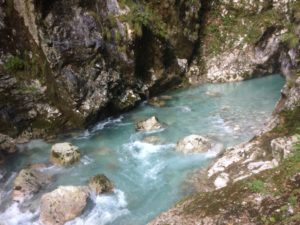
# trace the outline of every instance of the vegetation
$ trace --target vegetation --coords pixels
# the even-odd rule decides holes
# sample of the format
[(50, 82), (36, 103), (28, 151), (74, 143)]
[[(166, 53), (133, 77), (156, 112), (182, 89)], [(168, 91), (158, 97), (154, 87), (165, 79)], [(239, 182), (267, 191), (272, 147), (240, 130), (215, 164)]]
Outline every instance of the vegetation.
[[(282, 131), (281, 135), (296, 135), (298, 140), (294, 147), (293, 153), (287, 158), (276, 168), (264, 171), (249, 178), (232, 184), (222, 189), (206, 193), (200, 193), (190, 197), (178, 204), (183, 206), (182, 210), (182, 214), (195, 217), (199, 219), (208, 216), (224, 215), (224, 218), (237, 218), (235, 219), (243, 218), (243, 222), (247, 221), (257, 224), (297, 224), (300, 220), (300, 188), (299, 184), (300, 176), (300, 140), (299, 107), (294, 110), (287, 111), (282, 114), (281, 127), (286, 126)], [(262, 201), (257, 203), (256, 199), (256, 193), (260, 194)], [(280, 132), (276, 129), (270, 132), (275, 136)], [(287, 129), (292, 129), (288, 132), (286, 132)]]
[(143, 28), (147, 28), (151, 30), (154, 34), (155, 35), (161, 38), (167, 38), (168, 33), (167, 30), (167, 26), (162, 20), (160, 16), (158, 15), (146, 4), (142, 6), (141, 4), (131, 2), (129, 5), (130, 7), (130, 12), (122, 17), (121, 20), (128, 22), (134, 30), (136, 35), (138, 36), (142, 36)]
[[(210, 13), (210, 19), (206, 25), (205, 34), (207, 41), (209, 44), (205, 54), (210, 54), (217, 55), (222, 51), (226, 51), (236, 47), (241, 43), (254, 44), (259, 40), (268, 29), (280, 29), (284, 27), (289, 27), (289, 31), (282, 37), (283, 41), (292, 48), (297, 46), (299, 43), (296, 32), (295, 26), (292, 20), (286, 17), (286, 15), (279, 10), (274, 8), (267, 8), (259, 13), (255, 11), (233, 8), (229, 4), (230, 12), (224, 15), (219, 14), (222, 10), (219, 5), (214, 5)], [(292, 12), (294, 18), (300, 18), (300, 6), (299, 2), (290, 3), (289, 7)], [(257, 4), (263, 4), (258, 2)]]
[(260, 193), (264, 191), (265, 191), (265, 185), (263, 181), (259, 180), (255, 180), (251, 182), (249, 182), (248, 186), (251, 191), (255, 193)]
[(47, 62), (42, 60), (44, 59), (43, 58), (39, 56), (39, 52), (31, 52), (25, 51), (18, 55), (17, 55), (9, 57), (3, 66), (6, 71), (9, 72), (14, 73), (15, 77), (22, 80), (32, 78), (39, 78), (42, 82), (45, 78)]
[(25, 61), (21, 58), (17, 56), (11, 56), (4, 65), (4, 69), (5, 69), (12, 72), (20, 70), (24, 70), (25, 66)]

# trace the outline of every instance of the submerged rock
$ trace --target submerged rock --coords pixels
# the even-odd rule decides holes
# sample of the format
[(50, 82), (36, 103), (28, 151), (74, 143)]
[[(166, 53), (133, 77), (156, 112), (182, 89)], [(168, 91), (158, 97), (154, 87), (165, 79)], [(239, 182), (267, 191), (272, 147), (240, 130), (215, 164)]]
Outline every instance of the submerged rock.
[(162, 107), (166, 106), (166, 101), (158, 97), (154, 97), (152, 98), (148, 101), (148, 103), (149, 105), (157, 107)]
[(150, 131), (163, 128), (163, 126), (155, 116), (152, 116), (151, 118), (138, 122), (136, 126), (136, 130), (139, 131)]
[(176, 148), (177, 151), (187, 154), (192, 153), (198, 153), (207, 151), (211, 148), (211, 144), (209, 140), (199, 135), (192, 135), (188, 136), (179, 141), (178, 142)]
[(149, 137), (145, 137), (143, 140), (144, 142), (152, 144), (157, 144), (162, 142), (161, 138), (157, 136), (147, 136)]
[(17, 151), (16, 143), (15, 143), (14, 139), (13, 139), (10, 137), (6, 135), (2, 134), (0, 134), (0, 151), (3, 151), (7, 153), (13, 153)]
[(112, 182), (104, 175), (103, 174), (99, 174), (99, 175), (94, 176), (90, 179), (89, 184), (89, 188), (90, 188), (92, 192), (96, 193), (97, 195), (103, 193), (108, 192), (112, 192), (114, 187), (113, 186)]
[(50, 179), (51, 177), (35, 169), (24, 169), (20, 171), (14, 182), (13, 186), (12, 199), (15, 201), (21, 202), (29, 198), (34, 194), (38, 192), (49, 183), (50, 183)]
[(62, 225), (66, 222), (74, 219), (82, 213), (87, 204), (88, 195), (88, 191), (86, 187), (65, 186), (61, 186), (51, 192), (44, 194), (41, 199), (40, 212), (40, 217), (39, 219), (42, 224), (47, 225)]
[(52, 146), (51, 153), (51, 157), (50, 159), (53, 164), (66, 166), (69, 165), (73, 164), (78, 161), (79, 161), (80, 157), (80, 153), (78, 147), (66, 142), (67, 143), (59, 143)]
[(207, 91), (205, 94), (210, 97), (220, 97), (221, 95), (221, 93), (220, 92), (212, 91)]

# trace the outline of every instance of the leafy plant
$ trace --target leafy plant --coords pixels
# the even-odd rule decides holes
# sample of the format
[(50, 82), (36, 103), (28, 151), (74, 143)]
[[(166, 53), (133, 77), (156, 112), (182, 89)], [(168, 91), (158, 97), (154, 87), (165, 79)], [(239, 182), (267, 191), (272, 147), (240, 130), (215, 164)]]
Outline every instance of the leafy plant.
[(19, 57), (17, 56), (13, 56), (11, 57), (10, 57), (4, 65), (4, 68), (9, 71), (15, 71), (24, 70), (25, 66), (25, 61)]
[(256, 193), (260, 193), (264, 191), (265, 189), (265, 185), (263, 181), (259, 180), (255, 180), (251, 182), (248, 185), (249, 189), (253, 192)]

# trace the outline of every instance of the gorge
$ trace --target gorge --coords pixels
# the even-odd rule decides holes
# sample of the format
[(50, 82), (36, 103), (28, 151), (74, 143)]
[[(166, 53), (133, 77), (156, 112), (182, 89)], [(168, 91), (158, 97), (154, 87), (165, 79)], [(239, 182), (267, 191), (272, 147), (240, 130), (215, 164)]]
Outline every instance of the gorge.
[[(297, 0), (211, 0), (207, 1), (195, 0), (136, 1), (132, 0), (71, 0), (65, 1), (23, 0), (0, 0), (0, 202), (0, 225), (34, 224), (160, 224), (297, 224), (299, 220), (299, 164), (297, 138), (300, 116), (299, 110), (300, 96), (299, 64), (300, 4)], [(177, 152), (176, 142), (190, 135), (201, 135), (200, 142), (208, 140), (208, 151), (203, 153)], [(67, 142), (78, 156), (70, 161), (72, 165), (59, 165), (59, 161), (54, 160), (59, 152), (53, 153), (54, 144)], [(75, 212), (64, 212), (68, 207), (55, 208), (54, 204), (67, 204), (58, 200), (48, 204), (47, 200), (58, 194), (76, 193), (74, 199), (79, 200)], [(98, 174), (102, 181), (108, 178), (112, 182), (114, 189), (106, 182), (106, 193), (93, 193), (89, 179)], [(34, 190), (27, 199), (20, 201), (25, 190), (19, 185), (22, 175), (34, 177)], [(158, 119), (160, 123), (157, 129), (147, 131), (139, 130), (137, 123), (147, 118)]]

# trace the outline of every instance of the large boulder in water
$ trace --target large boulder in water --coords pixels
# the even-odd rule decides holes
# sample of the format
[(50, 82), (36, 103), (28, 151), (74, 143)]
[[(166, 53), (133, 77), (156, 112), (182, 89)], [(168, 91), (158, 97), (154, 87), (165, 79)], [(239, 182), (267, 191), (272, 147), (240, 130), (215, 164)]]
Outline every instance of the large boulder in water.
[(21, 202), (32, 197), (32, 195), (38, 192), (49, 183), (50, 183), (50, 179), (51, 177), (35, 169), (28, 168), (30, 169), (25, 169), (21, 170), (14, 181), (13, 186), (12, 199), (15, 201)]
[(13, 153), (17, 151), (16, 143), (15, 143), (14, 139), (13, 139), (10, 137), (6, 135), (2, 134), (0, 134), (0, 151), (2, 151), (8, 153)]
[(186, 154), (193, 153), (198, 153), (207, 151), (211, 148), (211, 144), (209, 140), (199, 135), (192, 135), (188, 136), (179, 141), (178, 142), (176, 146), (176, 150), (180, 152), (182, 152)]
[(114, 187), (113, 186), (112, 182), (104, 175), (102, 174), (98, 175), (97, 175), (91, 178), (89, 182), (89, 187), (91, 190), (93, 192), (98, 195), (99, 194), (107, 192), (112, 192)]
[(87, 204), (87, 200), (89, 195), (87, 187), (64, 186), (60, 186), (52, 192), (44, 194), (41, 199), (40, 212), (40, 222), (45, 225), (62, 225), (66, 222), (72, 220), (81, 215)]
[(136, 126), (136, 130), (139, 131), (150, 131), (163, 128), (163, 126), (155, 116), (152, 116), (151, 118), (138, 122)]
[(66, 142), (67, 143), (58, 143), (52, 146), (51, 153), (50, 161), (54, 164), (58, 165), (62, 165), (65, 166), (70, 165), (80, 160), (80, 153), (78, 147)]

